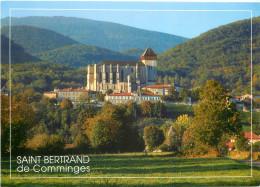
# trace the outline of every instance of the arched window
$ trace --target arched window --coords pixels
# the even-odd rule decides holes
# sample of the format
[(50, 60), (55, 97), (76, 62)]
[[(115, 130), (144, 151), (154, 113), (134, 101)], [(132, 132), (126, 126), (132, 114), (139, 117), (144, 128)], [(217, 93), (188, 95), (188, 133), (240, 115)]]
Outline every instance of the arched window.
[(109, 75), (107, 71), (106, 73), (106, 80), (107, 84), (109, 81)]
[(113, 84), (116, 84), (116, 73), (114, 71), (113, 76)]
[(121, 74), (120, 81), (123, 82), (124, 82), (124, 74), (123, 70), (121, 70)]
[(102, 73), (100, 71), (99, 76), (99, 82), (102, 82)]

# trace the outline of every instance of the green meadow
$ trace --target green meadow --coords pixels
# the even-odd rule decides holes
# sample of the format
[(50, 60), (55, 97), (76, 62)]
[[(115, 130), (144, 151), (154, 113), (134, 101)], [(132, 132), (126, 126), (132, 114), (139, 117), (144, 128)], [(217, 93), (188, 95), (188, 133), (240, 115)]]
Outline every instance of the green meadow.
[(190, 116), (194, 116), (193, 110), (193, 106), (192, 105), (188, 105), (172, 104), (165, 104), (167, 111), (167, 118), (176, 119), (181, 115), (188, 114)]
[[(228, 159), (224, 158), (215, 158), (211, 157), (205, 158), (183, 158), (175, 157), (171, 154), (167, 153), (152, 153), (148, 154), (140, 153), (129, 153), (125, 154), (113, 154), (89, 155), (91, 161), (86, 165), (90, 166), (90, 172), (77, 174), (69, 173), (37, 173), (32, 172), (19, 174), (16, 170), (18, 166), (16, 158), (13, 156), (12, 163), (12, 177), (76, 177), (74, 178), (33, 178), (29, 179), (21, 178), (16, 178), (10, 179), (9, 158), (2, 158), (2, 186), (69, 186), (73, 185), (78, 186), (213, 186), (258, 186), (260, 183), (260, 168), (253, 167), (253, 175), (251, 178), (251, 166)], [(81, 178), (83, 177), (97, 177), (95, 178)]]

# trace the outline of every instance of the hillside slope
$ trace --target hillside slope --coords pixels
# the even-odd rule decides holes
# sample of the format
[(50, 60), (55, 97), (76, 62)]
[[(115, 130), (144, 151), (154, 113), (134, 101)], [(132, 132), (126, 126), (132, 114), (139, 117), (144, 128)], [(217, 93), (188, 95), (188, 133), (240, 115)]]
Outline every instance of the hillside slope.
[(140, 58), (144, 52), (146, 50), (135, 48), (131, 48), (133, 49), (129, 49), (121, 51), (119, 52), (122, 54), (133, 56), (134, 56), (140, 59)]
[[(69, 45), (77, 44), (78, 42), (67, 37), (49, 30), (36, 27), (32, 26), (20, 25), (16, 25), (18, 26), (12, 26), (11, 28), (11, 32), (12, 36), (11, 37), (14, 42), (24, 47), (25, 51), (31, 54), (47, 51), (57, 48)], [(2, 34), (7, 37), (9, 36), (9, 27), (3, 27), (2, 30)]]
[[(158, 68), (161, 74), (166, 74), (173, 76), (179, 75), (179, 77), (182, 77), (181, 84), (188, 87), (195, 87), (205, 83), (209, 79), (215, 79), (224, 84), (235, 93), (238, 94), (250, 92), (251, 78), (251, 20), (247, 19), (213, 29), (197, 37), (175, 47), (158, 56)], [(254, 91), (259, 90), (260, 81), (260, 73), (259, 69), (260, 59), (260, 17), (253, 18), (253, 76)]]
[[(159, 32), (145, 30), (123, 25), (115, 23), (99, 21), (92, 20), (88, 19), (68, 17), (54, 16), (56, 17), (40, 17), (30, 16), (32, 17), (12, 18), (12, 25), (30, 25), (43, 28), (48, 29), (69, 37), (81, 43), (85, 44), (98, 46), (116, 51), (120, 51), (125, 50), (131, 48), (137, 48), (146, 49), (149, 45), (153, 48), (155, 52), (160, 53), (165, 51), (187, 40), (187, 38), (182, 37)], [(9, 17), (2, 19), (2, 25), (7, 26), (9, 23)]]
[[(27, 62), (36, 62), (41, 61), (41, 60), (25, 52), (23, 47), (17, 44), (11, 40), (11, 63), (14, 64), (19, 64)], [(9, 64), (9, 38), (5, 37), (6, 36), (1, 35), (1, 63), (2, 65), (7, 64)]]
[(94, 46), (87, 45), (83, 44), (77, 44), (75, 45), (67, 46), (59, 48), (49, 51), (37, 54), (38, 57), (45, 61), (63, 64), (69, 65), (69, 66), (78, 68), (79, 67), (84, 67), (88, 65), (89, 64), (97, 63), (104, 60), (115, 60), (132, 61), (136, 61), (140, 60), (140, 57), (138, 58), (131, 56), (126, 55), (106, 49)]

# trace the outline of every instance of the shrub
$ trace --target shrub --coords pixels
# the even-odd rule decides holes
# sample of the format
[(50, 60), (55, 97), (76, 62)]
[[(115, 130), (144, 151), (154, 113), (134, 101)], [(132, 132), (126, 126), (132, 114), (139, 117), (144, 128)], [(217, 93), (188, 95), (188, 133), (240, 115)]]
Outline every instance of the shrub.
[(171, 147), (170, 146), (166, 144), (163, 144), (159, 146), (159, 149), (163, 151), (161, 152), (167, 152), (171, 151)]
[(235, 142), (235, 146), (238, 152), (239, 151), (246, 151), (248, 146), (248, 139), (246, 138), (245, 137), (243, 132), (239, 134), (240, 135), (236, 137)]
[(52, 135), (50, 136), (44, 133), (45, 134), (39, 134), (35, 135), (32, 139), (27, 141), (27, 148), (31, 149), (38, 152), (47, 153), (61, 153), (64, 149), (65, 144), (63, 139), (60, 137), (56, 135)]
[(257, 142), (253, 144), (252, 147), (253, 152), (260, 152), (260, 142)]
[(145, 143), (148, 147), (149, 152), (150, 151), (153, 151), (154, 149), (155, 148), (163, 143), (164, 139), (164, 135), (162, 130), (159, 128), (153, 125), (151, 125), (144, 128), (144, 135)]
[(61, 103), (61, 108), (68, 109), (74, 108), (73, 107), (73, 106), (72, 102), (68, 99), (63, 99)]

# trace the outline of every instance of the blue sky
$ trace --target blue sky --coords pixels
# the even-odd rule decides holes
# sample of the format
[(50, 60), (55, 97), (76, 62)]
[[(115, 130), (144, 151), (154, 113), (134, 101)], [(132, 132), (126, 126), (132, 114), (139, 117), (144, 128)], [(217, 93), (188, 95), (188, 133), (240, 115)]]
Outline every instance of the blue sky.
[[(191, 38), (195, 37), (213, 28), (233, 22), (251, 17), (251, 10), (252, 10), (253, 17), (260, 16), (260, 3), (190, 3), (168, 2), (85, 2), (80, 1), (76, 2), (62, 1), (51, 1), (53, 2), (39, 1), (22, 2), (20, 1), (1, 1), (1, 18), (9, 16), (9, 9), (14, 8), (11, 12), (13, 17), (38, 16), (64, 16), (86, 18), (96, 20), (113, 22), (131, 26), (144, 29), (168, 33)], [(105, 10), (28, 10), (29, 9), (107, 9)], [(22, 8), (27, 10), (16, 10)], [(241, 11), (243, 10), (250, 10), (250, 11)], [(228, 10), (235, 10), (233, 11), (226, 11)]]

